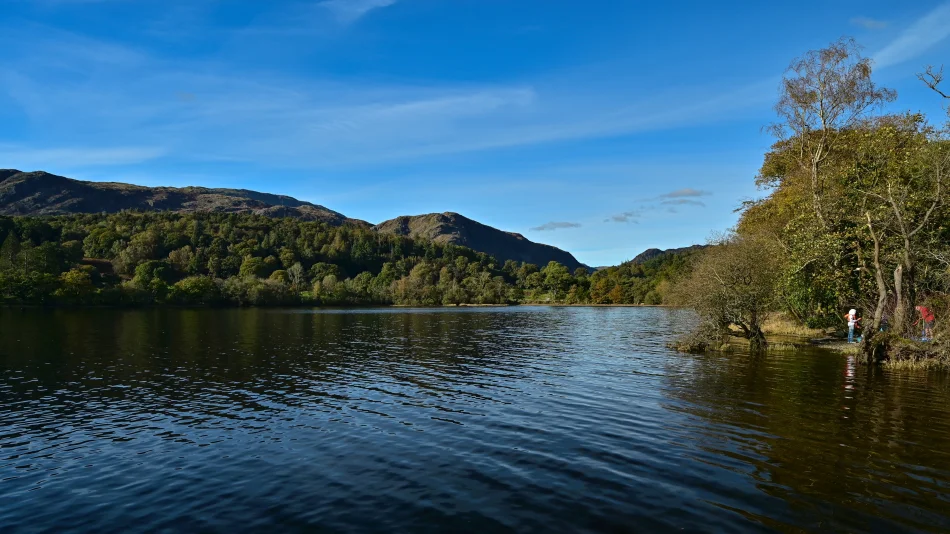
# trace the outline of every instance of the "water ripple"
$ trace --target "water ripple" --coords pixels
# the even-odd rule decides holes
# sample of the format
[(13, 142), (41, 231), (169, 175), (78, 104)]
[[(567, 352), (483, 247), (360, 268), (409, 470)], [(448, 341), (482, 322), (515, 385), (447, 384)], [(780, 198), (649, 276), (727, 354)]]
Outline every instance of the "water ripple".
[(168, 310), (72, 312), (0, 310), (0, 526), (4, 532), (257, 531), (425, 532), (798, 531), (947, 531), (950, 496), (950, 383), (944, 375), (892, 374), (855, 367), (840, 356), (808, 352), (769, 355), (686, 356), (669, 352), (664, 345), (692, 323), (689, 312), (661, 309), (520, 307), (503, 309), (423, 310)]

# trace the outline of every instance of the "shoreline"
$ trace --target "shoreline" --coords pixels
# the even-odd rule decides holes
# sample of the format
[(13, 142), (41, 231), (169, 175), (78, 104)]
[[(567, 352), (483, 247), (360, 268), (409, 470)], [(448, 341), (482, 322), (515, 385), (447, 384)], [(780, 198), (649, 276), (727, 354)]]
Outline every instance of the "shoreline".
[[(848, 343), (846, 337), (833, 335), (832, 329), (808, 329), (797, 325), (786, 317), (778, 317), (770, 321), (766, 332), (771, 346), (778, 350), (785, 348), (800, 348), (808, 346), (830, 352), (840, 356), (855, 357), (863, 363), (861, 342)], [(950, 371), (950, 356), (942, 346), (929, 342), (925, 343), (910, 339), (893, 337), (885, 350), (886, 358), (878, 363), (882, 368), (894, 371)]]
[(358, 304), (330, 305), (311, 305), (305, 304), (278, 306), (249, 306), (210, 304), (203, 305), (163, 304), (143, 304), (139, 305), (123, 304), (72, 304), (53, 303), (49, 304), (0, 304), (0, 309), (61, 309), (70, 310), (93, 309), (213, 309), (221, 310), (238, 309), (360, 309), (384, 308), (423, 309), (491, 308), (542, 307), (610, 308), (680, 308), (672, 305), (625, 304), (569, 304), (547, 303), (481, 304), (454, 304), (430, 306), (425, 306), (398, 304)]

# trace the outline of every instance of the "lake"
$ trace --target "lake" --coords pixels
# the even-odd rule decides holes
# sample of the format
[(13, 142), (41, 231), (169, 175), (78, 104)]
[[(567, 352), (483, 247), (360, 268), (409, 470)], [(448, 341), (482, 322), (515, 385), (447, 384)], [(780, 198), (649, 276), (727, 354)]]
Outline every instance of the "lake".
[(847, 357), (820, 351), (780, 351), (759, 358), (744, 354), (694, 356), (671, 352), (664, 344), (690, 326), (690, 312), (657, 308), (512, 307), (447, 310), (177, 310), (0, 310), (0, 532), (315, 532), (578, 532), (947, 531), (950, 527), (950, 382), (945, 374), (896, 374), (854, 365)]

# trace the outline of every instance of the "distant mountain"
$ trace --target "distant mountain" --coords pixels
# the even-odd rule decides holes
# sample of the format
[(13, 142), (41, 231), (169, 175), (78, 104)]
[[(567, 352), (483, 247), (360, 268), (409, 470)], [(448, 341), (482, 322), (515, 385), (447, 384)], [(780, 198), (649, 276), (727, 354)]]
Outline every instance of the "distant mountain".
[[(239, 189), (221, 189), (198, 187), (147, 187), (122, 183), (81, 181), (40, 171), (27, 172), (11, 169), (0, 169), (0, 216), (37, 216), (81, 213), (118, 212), (124, 210), (189, 212), (207, 211), (212, 212), (252, 213), (272, 217), (292, 217), (310, 221), (319, 221), (338, 226), (347, 223), (370, 227), (367, 222), (350, 218), (322, 206), (284, 196)], [(519, 234), (501, 231), (454, 213), (398, 217), (375, 226), (376, 230), (462, 246), (494, 256), (503, 262), (508, 259), (532, 263), (542, 267), (553, 259), (573, 270), (584, 266), (569, 253), (551, 246), (532, 242)]]
[(217, 189), (198, 187), (149, 187), (119, 183), (86, 182), (42, 172), (23, 172), (12, 169), (0, 169), (0, 215), (17, 216), (34, 215), (54, 215), (76, 213), (116, 212), (131, 209), (155, 211), (193, 212), (200, 211), (250, 213), (274, 217), (291, 217), (340, 225), (347, 222), (368, 225), (363, 221), (353, 220), (325, 207), (284, 196), (239, 189)]
[(532, 242), (520, 234), (503, 231), (483, 224), (456, 213), (446, 212), (412, 216), (403, 216), (378, 224), (373, 228), (384, 233), (391, 233), (430, 240), (440, 243), (450, 243), (470, 248), (494, 256), (501, 261), (510, 260), (535, 264), (542, 267), (551, 261), (556, 261), (567, 267), (572, 271), (579, 267), (587, 268), (566, 251), (547, 245)]
[(638, 255), (631, 260), (624, 263), (635, 264), (641, 264), (659, 257), (664, 256), (679, 255), (685, 253), (690, 253), (708, 248), (708, 245), (691, 245), (693, 246), (663, 250), (655, 248), (648, 249)]

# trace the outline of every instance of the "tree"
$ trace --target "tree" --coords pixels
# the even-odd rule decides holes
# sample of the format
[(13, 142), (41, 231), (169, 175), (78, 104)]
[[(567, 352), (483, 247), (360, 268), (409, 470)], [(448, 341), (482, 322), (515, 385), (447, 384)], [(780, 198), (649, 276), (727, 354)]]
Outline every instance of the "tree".
[(16, 264), (18, 255), (21, 249), (20, 241), (14, 232), (10, 231), (0, 247), (0, 268), (11, 268)]
[(283, 270), (277, 270), (270, 274), (268, 279), (280, 282), (288, 285), (290, 281), (289, 276), (287, 271)]
[(287, 271), (288, 276), (292, 289), (296, 291), (306, 283), (306, 274), (300, 262), (296, 262)]
[(259, 277), (263, 276), (267, 268), (263, 259), (258, 257), (250, 256), (246, 256), (241, 264), (238, 275), (242, 277)]
[(19, 255), (19, 260), (20, 266), (26, 273), (43, 273), (53, 275), (57, 277), (64, 270), (67, 265), (63, 248), (57, 242), (44, 242), (36, 246), (29, 246), (23, 247)]
[(138, 265), (135, 270), (135, 274), (132, 280), (133, 286), (143, 291), (147, 291), (155, 301), (162, 302), (168, 294), (169, 288), (168, 284), (175, 278), (174, 271), (166, 261), (148, 260)]
[(338, 265), (320, 262), (313, 265), (310, 270), (310, 278), (315, 281), (320, 281), (327, 276), (332, 275), (335, 277), (340, 278), (342, 273)]
[(886, 116), (869, 125), (867, 132), (861, 139), (861, 149), (857, 151), (853, 178), (861, 197), (862, 215), (873, 243), (872, 265), (878, 296), (871, 334), (879, 328), (887, 298), (887, 287), (883, 274), (885, 262), (893, 264), (894, 316), (892, 326), (896, 332), (905, 333), (908, 329), (916, 300), (918, 258), (940, 239), (929, 231), (937, 229), (947, 197), (947, 176), (950, 171), (950, 148), (944, 140), (925, 124), (923, 117), (918, 115)]
[(296, 255), (292, 249), (288, 247), (282, 247), (279, 258), (281, 263), (285, 269), (288, 269), (296, 263), (297, 263), (297, 259)]
[(60, 276), (62, 287), (56, 293), (57, 296), (66, 298), (70, 300), (80, 301), (95, 291), (90, 273), (91, 267), (85, 268), (74, 268), (64, 273)]
[(206, 305), (215, 303), (220, 300), (220, 289), (212, 278), (205, 276), (193, 276), (182, 279), (173, 286), (172, 295), (173, 300), (185, 304), (197, 304)]
[(540, 272), (544, 279), (544, 288), (553, 293), (556, 299), (563, 295), (569, 290), (572, 280), (569, 270), (564, 266), (555, 261), (551, 261)]
[(700, 317), (702, 325), (716, 325), (719, 334), (730, 325), (736, 326), (749, 341), (750, 349), (757, 352), (765, 349), (767, 344), (761, 325), (773, 309), (776, 283), (780, 272), (780, 255), (774, 242), (760, 237), (732, 234), (719, 240), (700, 257), (691, 275), (677, 289), (680, 300), (695, 309)]
[(214, 277), (218, 277), (222, 270), (223, 263), (222, 259), (218, 256), (211, 256), (208, 260), (206, 265), (206, 269), (210, 276)]
[(341, 285), (336, 276), (331, 274), (320, 280), (315, 281), (313, 285), (312, 292), (314, 297), (319, 299), (324, 304), (338, 304), (341, 299)]
[(80, 262), (83, 257), (83, 246), (81, 242), (76, 240), (68, 241), (61, 244), (61, 250), (62, 248), (61, 256), (66, 263), (72, 264)]
[(193, 249), (189, 246), (186, 245), (169, 253), (168, 259), (174, 269), (181, 273), (188, 273), (194, 254)]
[(878, 87), (871, 79), (871, 59), (862, 57), (860, 48), (853, 39), (842, 39), (823, 49), (810, 51), (791, 63), (783, 79), (780, 99), (775, 108), (781, 120), (771, 128), (776, 137), (791, 147), (798, 168), (810, 178), (813, 211), (820, 225), (826, 229), (830, 227), (823, 199), (827, 185), (824, 171), (836, 156), (840, 134), (858, 124), (869, 112), (896, 98), (895, 91)]
[(623, 294), (622, 287), (617, 283), (610, 291), (608, 295), (611, 304), (619, 304), (623, 303)]

